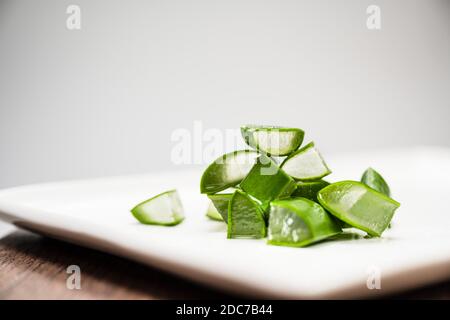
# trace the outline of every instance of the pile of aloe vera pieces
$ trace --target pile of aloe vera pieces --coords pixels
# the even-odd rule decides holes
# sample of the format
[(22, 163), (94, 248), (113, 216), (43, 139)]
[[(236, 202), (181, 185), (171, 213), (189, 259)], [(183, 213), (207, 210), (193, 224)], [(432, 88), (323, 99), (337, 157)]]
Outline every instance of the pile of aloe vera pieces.
[(379, 237), (388, 227), (396, 210), (400, 204), (391, 198), (389, 187), (381, 175), (371, 168), (365, 171), (360, 181), (342, 181), (330, 183), (322, 179), (332, 173), (313, 142), (302, 146), (305, 131), (297, 128), (246, 125), (241, 127), (241, 133), (246, 143), (251, 149), (232, 152), (221, 156), (208, 166), (201, 178), (200, 191), (208, 196), (211, 202), (207, 212), (207, 217), (227, 223), (227, 238), (267, 238), (268, 244), (298, 247), (308, 246), (341, 233), (344, 228), (356, 228), (365, 232), (370, 236)]

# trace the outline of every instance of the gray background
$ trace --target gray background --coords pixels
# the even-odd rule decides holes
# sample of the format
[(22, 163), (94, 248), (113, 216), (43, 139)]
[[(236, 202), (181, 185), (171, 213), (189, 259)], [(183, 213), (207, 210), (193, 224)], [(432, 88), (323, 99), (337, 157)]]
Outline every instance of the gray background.
[[(377, 148), (422, 145), (449, 145), (450, 82), (450, 0), (353, 1), (245, 0), (83, 1), (42, 1), (0, 0), (0, 187), (52, 180), (145, 172), (184, 168), (170, 163), (171, 133), (177, 128), (191, 129), (194, 120), (201, 120), (206, 128), (234, 128), (246, 122), (298, 126), (304, 128), (324, 153)], [(77, 3), (82, 9), (82, 28), (79, 32), (66, 30), (66, 6)], [(382, 28), (379, 32), (366, 29), (366, 7), (374, 3), (381, 7)]]

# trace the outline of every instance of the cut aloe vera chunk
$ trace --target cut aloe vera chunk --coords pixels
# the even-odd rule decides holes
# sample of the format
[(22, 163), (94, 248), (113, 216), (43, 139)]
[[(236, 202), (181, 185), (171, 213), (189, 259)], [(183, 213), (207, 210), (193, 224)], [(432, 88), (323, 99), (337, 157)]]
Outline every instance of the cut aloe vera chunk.
[(326, 176), (331, 173), (330, 169), (327, 166), (319, 152), (315, 147), (314, 143), (312, 142), (295, 152), (285, 159), (281, 166), (284, 171), (291, 176), (296, 179), (305, 181), (316, 180), (320, 179)]
[(386, 195), (386, 196), (390, 197), (390, 189), (388, 185), (382, 176), (375, 170), (371, 168), (368, 168), (363, 174), (361, 180), (361, 182), (365, 184), (375, 190)]
[(317, 180), (319, 181), (314, 181), (298, 182), (295, 190), (292, 194), (292, 197), (301, 197), (309, 199), (317, 202), (317, 194), (320, 190), (329, 185), (328, 181), (322, 180)]
[(364, 231), (373, 236), (380, 236), (388, 226), (393, 216), (395, 211), (401, 204), (383, 194), (369, 187), (362, 183), (354, 181), (341, 181), (330, 185), (319, 191), (318, 196), (319, 201), (328, 211), (339, 219), (354, 227)]
[(274, 245), (301, 247), (309, 245), (335, 235), (341, 232), (341, 228), (324, 209), (322, 206), (315, 202), (305, 198), (292, 198), (294, 199), (277, 200), (272, 202), (270, 208), (270, 212), (268, 232), (268, 243)]
[(260, 154), (258, 152), (250, 150), (241, 150), (226, 154), (218, 158), (206, 168), (202, 176), (200, 184), (200, 192), (210, 194), (218, 192), (237, 185), (249, 172), (255, 163), (256, 159)]
[(169, 226), (177, 225), (184, 220), (183, 207), (178, 194), (176, 190), (171, 190), (160, 194), (135, 206), (131, 211), (134, 217), (140, 222), (144, 224), (149, 224)]
[(263, 126), (247, 125), (241, 127), (241, 134), (248, 145), (255, 149), (274, 156), (285, 156), (298, 149), (303, 141), (304, 135), (304, 131), (297, 128), (292, 128), (272, 126)]
[(273, 162), (270, 158), (264, 155), (261, 155), (249, 173), (240, 184), (240, 188), (248, 194), (257, 199), (260, 203), (263, 209), (264, 210), (268, 209), (270, 201), (277, 199), (289, 197), (296, 188), (296, 182)]
[(208, 197), (221, 217), (222, 221), (228, 222), (228, 211), (229, 203), (233, 195), (232, 193), (228, 193), (226, 194), (220, 194), (208, 195)]
[(239, 190), (236, 190), (231, 199), (229, 204), (227, 238), (252, 238), (256, 239), (265, 237), (266, 233), (266, 228), (263, 210), (261, 208), (258, 203), (245, 193)]
[(222, 216), (218, 211), (212, 202), (213, 201), (210, 201), (206, 214), (207, 217), (213, 220), (218, 221), (224, 221)]

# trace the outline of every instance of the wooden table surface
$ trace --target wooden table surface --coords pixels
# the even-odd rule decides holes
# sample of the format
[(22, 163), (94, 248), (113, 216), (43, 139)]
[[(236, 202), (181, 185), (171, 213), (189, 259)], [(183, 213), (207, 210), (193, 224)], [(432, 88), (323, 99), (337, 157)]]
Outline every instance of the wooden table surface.
[[(165, 272), (104, 253), (36, 235), (25, 231), (16, 230), (0, 237), (0, 299), (210, 299), (235, 298), (226, 293), (199, 285), (169, 274)], [(422, 299), (450, 299), (450, 280), (439, 284), (402, 293), (388, 298)], [(78, 265), (81, 269), (81, 290), (69, 290), (66, 286), (67, 274), (66, 270), (69, 265)]]

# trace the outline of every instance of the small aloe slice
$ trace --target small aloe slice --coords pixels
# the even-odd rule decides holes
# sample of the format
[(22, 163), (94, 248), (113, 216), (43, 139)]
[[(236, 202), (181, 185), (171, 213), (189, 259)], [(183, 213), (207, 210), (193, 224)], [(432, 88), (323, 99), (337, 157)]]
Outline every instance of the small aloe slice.
[(354, 181), (341, 181), (330, 185), (319, 191), (318, 196), (318, 200), (322, 206), (339, 219), (354, 227), (364, 231), (373, 236), (380, 236), (388, 226), (396, 210), (401, 204), (383, 194), (369, 187), (362, 183)]
[(292, 154), (287, 158), (282, 163), (281, 167), (285, 172), (291, 176), (296, 179), (305, 181), (316, 180), (320, 179), (331, 173), (330, 169), (328, 167), (319, 152), (315, 147), (314, 143), (312, 142), (302, 148)]
[(240, 188), (248, 194), (257, 199), (260, 203), (264, 211), (268, 209), (270, 201), (277, 199), (289, 197), (296, 188), (296, 182), (273, 162), (270, 158), (264, 155), (261, 155), (249, 173), (240, 184)]
[(329, 185), (328, 181), (323, 180), (320, 180), (316, 181), (312, 181), (298, 182), (295, 191), (292, 193), (292, 197), (301, 197), (309, 199), (317, 202), (317, 194), (320, 190)]
[(271, 126), (263, 126), (247, 125), (241, 127), (241, 134), (248, 145), (255, 149), (274, 156), (285, 156), (298, 149), (303, 141), (304, 135), (304, 131), (298, 128), (294, 128)]
[(368, 168), (363, 174), (361, 180), (361, 182), (365, 184), (375, 190), (386, 195), (386, 196), (390, 197), (390, 189), (388, 185), (382, 176), (375, 170), (371, 168)]
[(206, 214), (206, 216), (212, 220), (219, 221), (224, 221), (221, 214), (218, 211), (212, 202), (213, 201), (210, 201)]
[(148, 224), (170, 226), (176, 225), (184, 220), (184, 216), (182, 204), (178, 194), (176, 190), (172, 190), (159, 194), (141, 203), (134, 207), (131, 212), (138, 221), (144, 224)]
[(222, 221), (228, 222), (228, 211), (229, 203), (233, 195), (232, 193), (224, 193), (222, 194), (218, 194), (208, 195), (208, 197), (211, 201), (216, 210), (220, 216)]
[(236, 190), (231, 199), (229, 204), (228, 215), (228, 225), (227, 238), (263, 238), (266, 234), (266, 228), (263, 210), (261, 208), (258, 203), (245, 193), (239, 190)]
[(335, 235), (341, 232), (341, 228), (324, 209), (322, 206), (315, 202), (305, 198), (291, 198), (293, 199), (278, 200), (271, 203), (269, 220), (268, 235), (268, 243), (274, 245), (301, 247), (309, 245)]
[(258, 152), (250, 150), (241, 150), (226, 154), (218, 158), (206, 168), (202, 176), (200, 184), (200, 189), (201, 193), (212, 194), (227, 189), (227, 188), (236, 186), (246, 176), (253, 166), (259, 154)]

